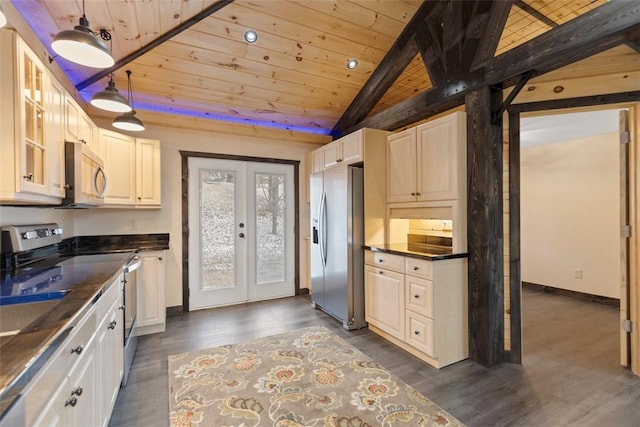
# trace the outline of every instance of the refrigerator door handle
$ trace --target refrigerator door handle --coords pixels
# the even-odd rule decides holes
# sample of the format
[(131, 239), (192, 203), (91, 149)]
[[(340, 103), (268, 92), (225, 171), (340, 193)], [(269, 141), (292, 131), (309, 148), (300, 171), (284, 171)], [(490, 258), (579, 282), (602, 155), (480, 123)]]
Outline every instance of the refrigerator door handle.
[(325, 243), (326, 231), (325, 223), (326, 219), (326, 193), (323, 192), (320, 203), (318, 218), (319, 217), (318, 229), (319, 227), (319, 238), (320, 250), (322, 262), (325, 268), (327, 259), (326, 254), (326, 247)]

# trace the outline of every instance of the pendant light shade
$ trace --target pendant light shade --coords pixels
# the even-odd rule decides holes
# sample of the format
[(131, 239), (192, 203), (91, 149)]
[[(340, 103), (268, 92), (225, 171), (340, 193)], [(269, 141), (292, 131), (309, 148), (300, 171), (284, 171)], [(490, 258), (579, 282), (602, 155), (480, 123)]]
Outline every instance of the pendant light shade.
[(89, 26), (89, 22), (84, 13), (84, 0), (83, 1), (83, 14), (79, 21), (79, 25), (75, 26), (73, 30), (65, 30), (58, 33), (55, 37), (51, 45), (52, 49), (59, 55), (68, 60), (81, 65), (97, 68), (107, 68), (112, 66), (115, 62), (108, 47), (105, 42), (96, 36)]
[(135, 116), (135, 110), (131, 111), (123, 114), (115, 118), (112, 124), (115, 127), (122, 130), (131, 131), (141, 131), (146, 130), (141, 120)]
[(112, 125), (117, 128), (123, 130), (136, 132), (146, 130), (141, 120), (135, 116), (136, 113), (134, 107), (133, 95), (131, 85), (131, 80), (130, 78), (131, 74), (131, 70), (126, 70), (128, 81), (128, 93), (129, 103), (131, 107), (131, 111), (125, 113), (115, 118)]
[(111, 77), (106, 88), (102, 92), (95, 93), (90, 102), (94, 106), (103, 110), (122, 113), (133, 111), (132, 108), (129, 104), (128, 100), (119, 93), (115, 86), (115, 82), (113, 81), (113, 77)]

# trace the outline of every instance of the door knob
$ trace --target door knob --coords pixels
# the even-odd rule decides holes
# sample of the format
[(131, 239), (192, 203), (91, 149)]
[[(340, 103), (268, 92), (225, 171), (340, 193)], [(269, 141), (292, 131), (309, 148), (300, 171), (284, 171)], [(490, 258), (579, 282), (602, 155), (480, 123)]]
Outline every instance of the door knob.
[(239, 233), (239, 237), (244, 238), (245, 236), (245, 234), (243, 233)]

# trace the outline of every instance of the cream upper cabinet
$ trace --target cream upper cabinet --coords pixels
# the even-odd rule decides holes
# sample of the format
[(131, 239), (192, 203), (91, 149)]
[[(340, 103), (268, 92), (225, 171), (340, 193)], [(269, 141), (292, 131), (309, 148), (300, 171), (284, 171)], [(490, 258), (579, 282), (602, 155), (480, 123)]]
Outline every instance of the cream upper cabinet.
[(99, 139), (105, 165), (105, 169), (108, 181), (107, 190), (105, 198), (105, 207), (134, 207), (139, 208), (160, 207), (161, 203), (160, 154), (160, 144), (158, 140), (136, 138), (109, 130), (99, 129)]
[(107, 188), (105, 196), (105, 205), (135, 205), (136, 201), (136, 171), (135, 167), (136, 159), (136, 142), (135, 138), (122, 134), (108, 130), (100, 129), (99, 134), (99, 138), (103, 147), (103, 157), (107, 179)]
[(416, 130), (417, 146), (417, 158), (420, 160), (417, 191), (419, 195), (418, 200), (430, 201), (458, 199), (466, 185), (466, 122), (465, 113), (457, 112), (438, 119), (418, 126)]
[(325, 169), (336, 165), (340, 163), (347, 164), (351, 164), (360, 162), (363, 160), (362, 131), (357, 131), (343, 137), (323, 147), (323, 166)]
[(55, 79), (51, 77), (47, 97), (47, 111), (46, 132), (47, 146), (49, 147), (51, 188), (50, 193), (56, 197), (65, 198), (65, 155), (64, 151), (65, 147), (64, 143), (65, 131), (65, 91), (61, 84)]
[(136, 203), (140, 206), (160, 206), (161, 202), (161, 173), (160, 168), (161, 164), (160, 155), (160, 142), (156, 140), (138, 138), (136, 141)]
[(416, 128), (411, 128), (400, 132), (392, 134), (387, 137), (387, 151), (386, 155), (387, 165), (387, 203), (413, 201), (417, 200), (416, 192), (417, 168), (417, 164), (416, 155), (417, 151), (416, 144)]
[(0, 201), (18, 204), (40, 203), (45, 204), (57, 204), (61, 203), (60, 188), (53, 189), (53, 180), (60, 184), (56, 179), (54, 169), (61, 167), (56, 163), (61, 160), (57, 153), (62, 142), (55, 139), (55, 132), (48, 134), (47, 124), (51, 122), (49, 115), (56, 107), (50, 103), (54, 101), (49, 92), (51, 88), (49, 75), (41, 60), (34, 53), (14, 32), (7, 30), (0, 30), (0, 55), (2, 59), (0, 67), (0, 90), (7, 96), (0, 105)]
[(387, 140), (387, 203), (422, 201), (454, 200), (466, 196), (466, 121), (464, 112), (457, 112), (389, 136)]
[(324, 168), (324, 152), (323, 154), (324, 147), (314, 150), (311, 154), (311, 173), (321, 172)]

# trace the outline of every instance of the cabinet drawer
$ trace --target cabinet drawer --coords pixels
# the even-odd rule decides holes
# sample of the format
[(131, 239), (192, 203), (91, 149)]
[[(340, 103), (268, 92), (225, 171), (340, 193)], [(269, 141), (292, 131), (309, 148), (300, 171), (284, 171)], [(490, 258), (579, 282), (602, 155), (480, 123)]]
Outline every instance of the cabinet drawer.
[(39, 415), (44, 404), (49, 401), (54, 392), (60, 385), (65, 377), (74, 369), (81, 357), (88, 349), (96, 329), (97, 324), (95, 306), (90, 311), (78, 325), (73, 328), (69, 335), (51, 357), (49, 361), (29, 384), (25, 391), (26, 425), (30, 425), (34, 422), (34, 418)]
[(433, 320), (408, 310), (406, 312), (406, 342), (416, 348), (433, 357), (436, 357), (435, 352), (435, 345), (433, 324)]
[(405, 262), (403, 256), (396, 255), (378, 252), (369, 251), (365, 251), (365, 264), (374, 266), (402, 273), (404, 273)]
[(433, 282), (426, 280), (409, 276), (406, 276), (406, 308), (426, 317), (433, 319), (434, 309), (434, 291)]
[(405, 262), (406, 274), (407, 274), (427, 279), (433, 279), (432, 269), (433, 263), (430, 261), (408, 257), (406, 257)]

